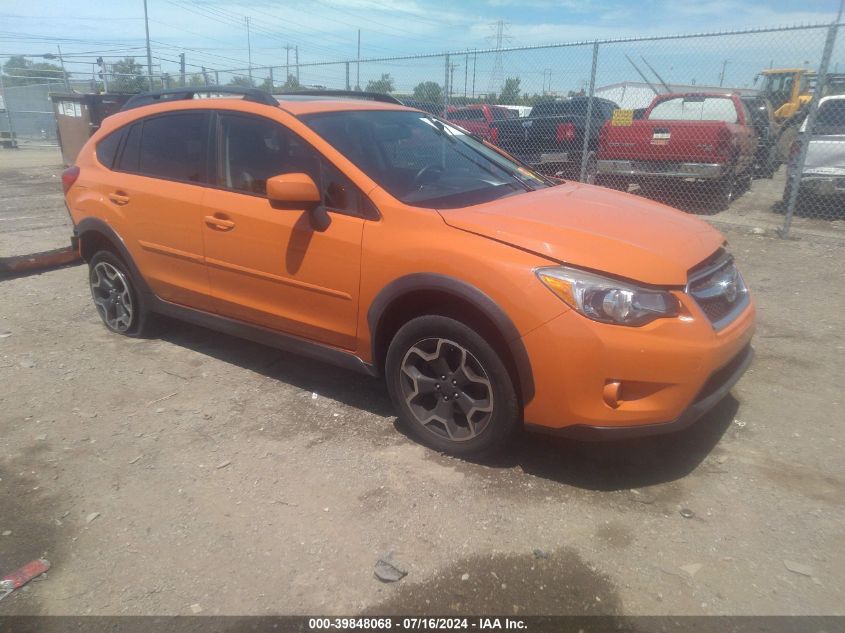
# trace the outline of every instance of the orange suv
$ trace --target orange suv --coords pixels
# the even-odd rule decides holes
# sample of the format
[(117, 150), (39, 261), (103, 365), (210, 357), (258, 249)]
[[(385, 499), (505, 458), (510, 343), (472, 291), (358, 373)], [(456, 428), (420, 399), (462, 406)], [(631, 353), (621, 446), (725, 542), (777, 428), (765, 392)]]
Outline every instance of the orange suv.
[(177, 89), (135, 96), (93, 135), (62, 179), (75, 230), (74, 241), (88, 266), (93, 302), (108, 329), (129, 336), (143, 336), (156, 312), (383, 377), (401, 420), (418, 440), (439, 450), (459, 456), (479, 456), (503, 447), (521, 426), (585, 437), (613, 437), (669, 431), (692, 423), (726, 394), (750, 364), (755, 314), (751, 298), (720, 233), (700, 220), (641, 197), (584, 184), (548, 180), (460, 128), (380, 94), (329, 92), (272, 96), (254, 89)]

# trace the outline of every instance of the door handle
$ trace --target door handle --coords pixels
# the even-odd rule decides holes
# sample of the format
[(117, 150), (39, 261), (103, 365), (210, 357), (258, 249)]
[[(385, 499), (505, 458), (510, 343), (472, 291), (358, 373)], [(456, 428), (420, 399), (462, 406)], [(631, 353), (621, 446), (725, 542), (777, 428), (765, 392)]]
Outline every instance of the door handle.
[(226, 231), (230, 230), (235, 227), (235, 222), (214, 216), (205, 216), (204, 220), (206, 224), (210, 226), (219, 230)]
[(120, 206), (128, 204), (130, 200), (129, 196), (122, 192), (118, 191), (119, 192), (113, 192), (108, 195), (109, 200), (113, 203)]

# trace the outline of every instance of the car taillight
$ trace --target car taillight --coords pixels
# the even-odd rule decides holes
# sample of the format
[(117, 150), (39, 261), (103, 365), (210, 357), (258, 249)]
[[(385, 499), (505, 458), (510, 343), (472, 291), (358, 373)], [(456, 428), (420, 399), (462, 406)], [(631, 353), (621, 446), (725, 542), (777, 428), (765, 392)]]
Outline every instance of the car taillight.
[(62, 185), (64, 194), (66, 194), (79, 177), (80, 171), (79, 167), (74, 165), (63, 171), (61, 179), (62, 179)]
[(573, 123), (570, 122), (566, 123), (559, 123), (556, 128), (555, 137), (557, 142), (560, 143), (574, 140), (575, 136), (575, 127)]
[(497, 144), (499, 140), (499, 129), (495, 126), (491, 126), (489, 133), (489, 141), (492, 143)]

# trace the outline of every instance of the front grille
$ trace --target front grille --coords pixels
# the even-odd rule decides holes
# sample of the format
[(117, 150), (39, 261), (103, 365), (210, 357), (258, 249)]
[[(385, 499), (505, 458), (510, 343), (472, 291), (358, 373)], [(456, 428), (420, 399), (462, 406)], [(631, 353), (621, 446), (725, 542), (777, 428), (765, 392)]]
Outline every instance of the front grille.
[(686, 291), (693, 298), (712, 324), (714, 329), (719, 330), (725, 327), (737, 317), (749, 303), (747, 288), (730, 255), (723, 249), (719, 249), (716, 253), (692, 269), (689, 274), (689, 279)]

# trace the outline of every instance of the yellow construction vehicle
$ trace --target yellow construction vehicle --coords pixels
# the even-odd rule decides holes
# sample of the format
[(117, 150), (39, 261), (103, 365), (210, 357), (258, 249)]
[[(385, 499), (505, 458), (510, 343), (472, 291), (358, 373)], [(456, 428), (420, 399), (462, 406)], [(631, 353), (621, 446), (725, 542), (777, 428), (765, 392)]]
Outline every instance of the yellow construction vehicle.
[(755, 79), (755, 83), (762, 76), (763, 80), (760, 90), (760, 94), (768, 98), (774, 110), (774, 118), (780, 122), (786, 122), (801, 112), (809, 103), (812, 97), (812, 89), (816, 76), (816, 72), (801, 68), (792, 68), (790, 69), (771, 69), (763, 70)]

